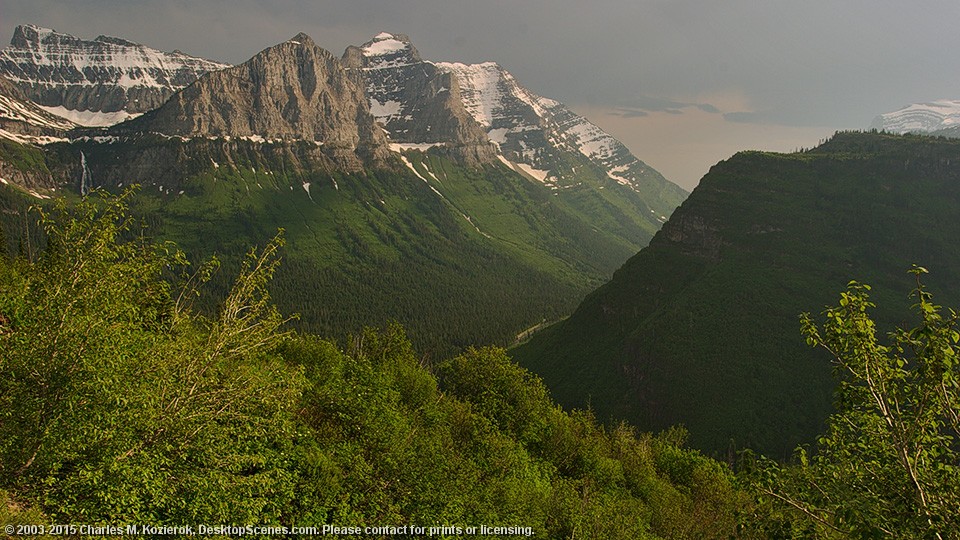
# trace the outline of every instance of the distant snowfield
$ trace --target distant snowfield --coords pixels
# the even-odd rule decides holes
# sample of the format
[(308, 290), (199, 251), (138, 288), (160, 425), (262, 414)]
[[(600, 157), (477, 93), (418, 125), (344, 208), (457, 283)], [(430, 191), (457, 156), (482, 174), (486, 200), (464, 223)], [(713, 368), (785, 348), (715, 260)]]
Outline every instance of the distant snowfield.
[(898, 133), (917, 132), (929, 132), (952, 127), (960, 124), (960, 101), (954, 100), (939, 100), (931, 102), (912, 104), (897, 111), (883, 114), (877, 117), (870, 127)]
[(87, 110), (83, 111), (68, 109), (62, 106), (51, 107), (47, 106), (38, 106), (50, 113), (66, 119), (79, 125), (87, 127), (108, 127), (136, 117), (140, 115), (121, 111), (110, 112), (92, 111)]

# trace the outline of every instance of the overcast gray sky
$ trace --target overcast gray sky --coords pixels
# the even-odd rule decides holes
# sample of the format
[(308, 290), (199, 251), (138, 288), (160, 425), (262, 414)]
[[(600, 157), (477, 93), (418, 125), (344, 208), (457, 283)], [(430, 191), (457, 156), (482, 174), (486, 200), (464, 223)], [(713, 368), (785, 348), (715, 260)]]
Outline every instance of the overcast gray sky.
[(511, 71), (520, 83), (536, 93), (562, 101), (621, 139), (638, 157), (690, 190), (713, 163), (741, 149), (789, 150), (813, 145), (837, 129), (866, 128), (874, 116), (914, 102), (945, 98), (960, 99), (960, 1), (807, 1), (562, 0), (205, 0), (201, 3), (178, 0), (0, 0), (0, 37), (7, 42), (16, 24), (33, 23), (89, 39), (105, 33), (166, 50), (179, 49), (198, 56), (236, 63), (303, 30), (320, 45), (339, 55), (347, 45), (363, 43), (382, 30), (408, 34), (425, 59), (463, 62), (496, 61)]

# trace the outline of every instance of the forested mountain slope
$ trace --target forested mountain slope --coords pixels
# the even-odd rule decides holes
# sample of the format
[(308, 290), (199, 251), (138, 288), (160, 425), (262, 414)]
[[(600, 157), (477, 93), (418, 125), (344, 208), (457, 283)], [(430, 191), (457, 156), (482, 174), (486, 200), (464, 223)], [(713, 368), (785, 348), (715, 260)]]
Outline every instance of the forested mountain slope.
[(947, 306), (960, 301), (960, 252), (956, 248), (960, 223), (960, 141), (869, 133), (840, 133), (817, 149), (793, 154), (742, 152), (714, 166), (651, 243), (615, 273), (613, 280), (589, 295), (572, 316), (513, 351), (519, 362), (541, 375), (563, 405), (591, 406), (600, 418), (624, 418), (644, 429), (660, 429), (679, 423), (690, 428), (692, 444), (715, 453), (746, 445), (779, 457), (788, 456), (796, 444), (812, 440), (830, 411), (832, 384), (828, 359), (805, 345), (797, 320), (801, 312), (819, 313), (852, 278), (872, 285), (881, 310), (878, 314), (882, 332), (901, 322), (890, 314), (908, 312), (910, 280), (903, 278), (914, 263), (930, 268), (929, 286)]

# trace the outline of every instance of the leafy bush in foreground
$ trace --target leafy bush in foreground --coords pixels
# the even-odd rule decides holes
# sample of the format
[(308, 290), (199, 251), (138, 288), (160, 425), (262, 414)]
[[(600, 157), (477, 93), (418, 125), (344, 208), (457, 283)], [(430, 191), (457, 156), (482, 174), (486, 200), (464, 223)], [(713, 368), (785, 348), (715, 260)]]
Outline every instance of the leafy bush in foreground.
[(836, 395), (837, 412), (830, 418), (827, 433), (818, 440), (816, 456), (799, 448), (796, 465), (784, 467), (762, 459), (751, 473), (767, 514), (762, 520), (770, 533), (786, 536), (881, 538), (952, 538), (960, 528), (960, 372), (958, 313), (936, 306), (918, 278), (927, 270), (914, 266), (917, 281), (915, 309), (920, 320), (916, 328), (892, 332), (889, 345), (881, 344), (875, 334), (875, 325), (867, 311), (875, 306), (868, 298), (869, 286), (851, 282), (837, 307), (827, 309), (822, 329), (806, 314), (801, 319), (808, 343), (824, 349), (832, 356), (840, 383)]

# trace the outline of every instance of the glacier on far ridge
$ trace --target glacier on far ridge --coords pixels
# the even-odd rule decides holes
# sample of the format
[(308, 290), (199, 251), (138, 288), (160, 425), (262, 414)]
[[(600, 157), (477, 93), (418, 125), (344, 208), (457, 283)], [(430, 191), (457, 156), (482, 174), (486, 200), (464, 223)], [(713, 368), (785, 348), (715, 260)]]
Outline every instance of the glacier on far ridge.
[(928, 102), (911, 104), (896, 111), (878, 115), (871, 124), (871, 128), (896, 133), (931, 133), (953, 128), (960, 126), (960, 100), (950, 100), (945, 99)]

